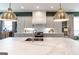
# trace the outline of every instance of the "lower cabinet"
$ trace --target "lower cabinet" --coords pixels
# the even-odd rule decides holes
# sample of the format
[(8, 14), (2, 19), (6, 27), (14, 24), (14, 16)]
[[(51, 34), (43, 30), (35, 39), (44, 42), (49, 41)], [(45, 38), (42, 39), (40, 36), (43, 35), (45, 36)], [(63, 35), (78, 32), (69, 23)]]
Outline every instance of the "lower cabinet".
[(13, 37), (13, 35), (14, 37), (13, 32), (0, 32), (0, 39), (9, 37)]

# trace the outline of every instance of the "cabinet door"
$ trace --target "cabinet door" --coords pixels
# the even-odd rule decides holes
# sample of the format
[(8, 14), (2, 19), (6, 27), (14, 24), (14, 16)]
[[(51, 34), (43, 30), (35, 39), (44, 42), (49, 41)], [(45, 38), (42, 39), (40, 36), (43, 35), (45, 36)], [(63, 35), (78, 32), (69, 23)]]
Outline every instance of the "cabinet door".
[(2, 31), (3, 25), (3, 21), (1, 19), (0, 21), (0, 33)]
[(12, 22), (12, 32), (17, 32), (17, 22)]
[(0, 39), (2, 39), (2, 34), (3, 22), (4, 21), (0, 20)]

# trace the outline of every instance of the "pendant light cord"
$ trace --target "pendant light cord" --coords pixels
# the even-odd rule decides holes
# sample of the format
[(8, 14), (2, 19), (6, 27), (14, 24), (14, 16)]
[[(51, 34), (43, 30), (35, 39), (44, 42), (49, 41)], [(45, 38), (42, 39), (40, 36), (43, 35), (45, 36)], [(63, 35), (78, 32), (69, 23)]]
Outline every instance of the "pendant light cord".
[(11, 8), (11, 3), (9, 3), (9, 8)]
[(62, 8), (61, 5), (61, 3), (59, 3), (60, 9)]

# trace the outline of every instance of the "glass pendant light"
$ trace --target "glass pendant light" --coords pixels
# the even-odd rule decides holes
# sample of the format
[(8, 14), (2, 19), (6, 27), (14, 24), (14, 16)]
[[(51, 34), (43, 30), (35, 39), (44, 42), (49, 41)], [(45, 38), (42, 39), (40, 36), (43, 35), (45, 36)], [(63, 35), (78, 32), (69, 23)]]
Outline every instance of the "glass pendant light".
[(62, 22), (60, 21), (64, 22), (62, 21), (68, 21), (69, 19), (69, 17), (67, 13), (64, 13), (66, 12), (62, 9), (61, 4), (61, 2), (59, 6), (61, 7), (59, 9), (54, 16), (54, 22)]
[(7, 11), (6, 11), (1, 15), (1, 19), (8, 20), (16, 21), (17, 18), (16, 17), (15, 12), (14, 14), (11, 8), (11, 3), (9, 3), (9, 7)]

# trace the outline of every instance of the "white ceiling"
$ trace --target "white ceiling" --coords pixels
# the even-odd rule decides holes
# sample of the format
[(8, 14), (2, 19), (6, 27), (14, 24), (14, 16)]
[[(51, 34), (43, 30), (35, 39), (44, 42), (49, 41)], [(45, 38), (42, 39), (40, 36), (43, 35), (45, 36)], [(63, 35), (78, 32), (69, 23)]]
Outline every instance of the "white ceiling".
[[(12, 3), (11, 5), (11, 9), (12, 8), (14, 12), (28, 12), (36, 10), (51, 11), (57, 11), (59, 7), (59, 3)], [(79, 3), (62, 3), (62, 7), (67, 13), (67, 11), (70, 12), (79, 12)], [(9, 6), (9, 4), (7, 3), (0, 3), (0, 12), (2, 12), (6, 10), (7, 10), (7, 9)], [(36, 8), (36, 6), (39, 6), (39, 9)], [(23, 10), (21, 7), (22, 5), (24, 8)], [(53, 6), (53, 8), (52, 9), (49, 7)]]

